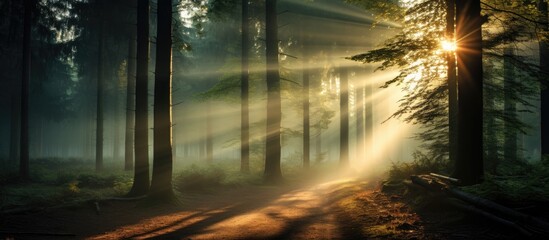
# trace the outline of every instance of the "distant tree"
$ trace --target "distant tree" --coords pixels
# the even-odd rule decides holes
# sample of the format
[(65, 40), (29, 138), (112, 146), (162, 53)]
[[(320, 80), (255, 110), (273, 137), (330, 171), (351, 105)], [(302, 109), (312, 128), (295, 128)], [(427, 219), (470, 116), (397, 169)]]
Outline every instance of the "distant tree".
[(35, 4), (34, 0), (25, 0), (24, 3), (23, 37), (22, 53), (22, 74), (21, 97), (21, 111), (20, 154), (19, 173), (22, 180), (29, 180), (30, 176), (29, 169), (29, 88), (31, 72), (31, 30), (32, 12)]
[(148, 73), (149, 51), (149, 12), (150, 4), (149, 0), (138, 0), (137, 5), (137, 26), (136, 75), (135, 104), (135, 135), (134, 133), (135, 144), (134, 148), (135, 154), (134, 179), (133, 185), (128, 195), (131, 196), (138, 196), (147, 194), (150, 186), (149, 170), (148, 119)]
[(267, 105), (266, 150), (264, 176), (264, 181), (271, 183), (280, 181), (282, 178), (280, 163), (281, 157), (281, 108), (280, 85), (280, 81), (278, 57), (278, 43), (277, 4), (277, 0), (268, 0), (266, 3), (266, 56), (267, 60), (266, 67), (267, 89), (268, 90)]
[(153, 138), (154, 142), (153, 147), (153, 167), (152, 178), (149, 196), (161, 200), (168, 200), (174, 197), (172, 186), (173, 162), (171, 139), (171, 98), (172, 34), (172, 20), (173, 8), (171, 0), (159, 0), (157, 7), (157, 34), (155, 75), (154, 104), (154, 125)]
[(136, 46), (135, 31), (130, 31), (128, 38), (128, 47), (127, 70), (127, 87), (126, 104), (126, 118), (125, 141), (125, 165), (124, 169), (127, 171), (134, 170), (134, 139), (135, 117), (135, 82), (136, 66), (135, 68), (136, 60)]
[[(542, 156), (549, 154), (549, 86), (547, 78), (549, 65), (549, 47), (546, 36), (539, 41), (539, 68), (542, 73), (540, 76), (540, 81), (542, 84), (540, 99), (541, 127), (541, 152)], [(538, 0), (538, 10), (540, 13), (541, 31), (545, 34), (549, 33), (549, 25), (548, 2), (544, 0)]]
[[(516, 91), (512, 90), (516, 87), (515, 81), (516, 81), (515, 68), (511, 62), (515, 54), (513, 47), (508, 47), (504, 49), (504, 62), (503, 85), (504, 111), (505, 117), (513, 119), (517, 119), (516, 104)], [(505, 160), (511, 162), (516, 162), (518, 159), (517, 152), (518, 154), (517, 145), (517, 129), (513, 127), (511, 121), (506, 121), (504, 128), (504, 145), (503, 147), (504, 151), (503, 155)]]
[[(364, 92), (364, 88), (356, 77), (355, 82), (355, 107), (356, 115), (355, 113), (356, 121), (356, 158), (359, 160), (364, 160), (365, 154), (365, 130), (364, 125), (365, 127), (364, 116), (364, 108), (365, 104), (364, 99), (365, 97)], [(358, 71), (354, 73), (358, 76)]]
[[(302, 79), (303, 83), (302, 90), (302, 95), (303, 121), (303, 168), (308, 169), (310, 165), (310, 74), (311, 70), (309, 68), (309, 57), (308, 52), (305, 46), (307, 37), (302, 34), (301, 38), (302, 58)], [(305, 30), (302, 26), (302, 31), (306, 31)]]
[(346, 66), (342, 66), (338, 68), (339, 72), (340, 84), (340, 110), (339, 114), (340, 120), (340, 155), (339, 160), (341, 166), (346, 167), (349, 165), (349, 111), (349, 103), (348, 70)]
[(241, 86), (240, 90), (241, 94), (241, 172), (248, 173), (250, 168), (249, 163), (250, 148), (249, 133), (250, 129), (249, 122), (249, 53), (250, 46), (249, 22), (249, 13), (248, 0), (241, 0), (241, 30), (242, 34), (241, 41)]
[(103, 116), (104, 90), (104, 67), (103, 69), (104, 59), (103, 55), (104, 53), (104, 44), (105, 40), (104, 37), (105, 23), (102, 12), (105, 6), (102, 0), (97, 0), (95, 4), (96, 4), (96, 16), (99, 22), (99, 32), (97, 36), (97, 78), (96, 111), (96, 150), (95, 157), (96, 171), (102, 171), (104, 167), (103, 164), (103, 126), (104, 120)]

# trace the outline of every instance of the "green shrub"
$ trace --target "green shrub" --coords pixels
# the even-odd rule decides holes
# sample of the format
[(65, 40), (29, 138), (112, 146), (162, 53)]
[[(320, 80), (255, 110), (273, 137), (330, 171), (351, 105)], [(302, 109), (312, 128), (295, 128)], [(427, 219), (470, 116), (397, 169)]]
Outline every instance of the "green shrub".
[(200, 167), (196, 165), (192, 165), (188, 168), (183, 170), (175, 177), (174, 186), (177, 190), (182, 192), (188, 190), (200, 190), (212, 187), (220, 186), (226, 177), (225, 172), (221, 168), (214, 166)]
[(437, 173), (443, 173), (447, 169), (448, 165), (448, 161), (444, 160), (434, 159), (430, 158), (426, 155), (420, 151), (416, 151), (413, 155), (414, 159), (412, 162), (393, 162), (391, 167), (389, 171), (389, 179), (394, 181), (398, 181), (403, 180), (408, 178), (412, 175), (424, 174), (428, 174), (432, 172)]
[(77, 177), (77, 179), (79, 183), (78, 186), (80, 187), (95, 188), (93, 189), (102, 188), (109, 188), (114, 187), (114, 185), (117, 179), (117, 177), (113, 175), (106, 176), (89, 174), (83, 174)]

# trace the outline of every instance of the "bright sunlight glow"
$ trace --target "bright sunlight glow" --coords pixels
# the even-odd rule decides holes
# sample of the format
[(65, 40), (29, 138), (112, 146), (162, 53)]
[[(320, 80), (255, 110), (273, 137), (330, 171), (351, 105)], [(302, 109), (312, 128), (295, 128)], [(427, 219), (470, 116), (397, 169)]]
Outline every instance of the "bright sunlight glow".
[(445, 40), (441, 41), (441, 48), (445, 51), (455, 51), (457, 48), (455, 41), (452, 41)]

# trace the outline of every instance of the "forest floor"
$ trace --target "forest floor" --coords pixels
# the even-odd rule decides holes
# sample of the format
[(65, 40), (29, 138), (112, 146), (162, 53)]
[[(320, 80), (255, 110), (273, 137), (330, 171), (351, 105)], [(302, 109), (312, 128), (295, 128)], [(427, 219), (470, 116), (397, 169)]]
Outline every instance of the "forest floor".
[[(512, 239), (521, 237), (496, 225), (492, 225), (481, 219), (451, 211), (444, 206), (435, 202), (416, 205), (417, 197), (402, 191), (381, 191), (379, 182), (353, 179), (343, 180), (328, 180), (321, 183), (293, 183), (282, 186), (249, 185), (229, 188), (216, 188), (205, 191), (182, 194), (178, 204), (155, 206), (143, 206), (142, 202), (114, 201), (100, 202), (98, 212), (93, 202), (68, 207), (45, 210), (33, 213), (0, 215), (0, 239), (262, 239)], [(63, 232), (70, 236), (62, 236)]]

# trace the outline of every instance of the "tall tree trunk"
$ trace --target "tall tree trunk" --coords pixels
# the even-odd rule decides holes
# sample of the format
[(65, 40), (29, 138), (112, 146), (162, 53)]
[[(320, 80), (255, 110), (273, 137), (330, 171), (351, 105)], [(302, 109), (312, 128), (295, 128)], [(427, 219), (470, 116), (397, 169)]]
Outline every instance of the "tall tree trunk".
[(456, 162), (455, 177), (461, 180), (463, 185), (472, 185), (482, 182), (483, 178), (483, 96), (482, 92), (483, 82), (482, 49), (482, 36), (481, 29), (482, 21), (480, 13), (480, 0), (461, 0), (456, 2), (456, 39), (459, 39), (457, 55), (458, 77), (458, 129), (460, 129), (460, 134), (458, 140), (458, 158)]
[(340, 86), (340, 132), (340, 154), (339, 158), (341, 166), (346, 167), (349, 165), (349, 158), (348, 160), (349, 152), (349, 112), (348, 103), (349, 99), (348, 84), (348, 69), (343, 66), (339, 68)]
[[(515, 81), (514, 66), (511, 62), (510, 58), (514, 57), (514, 51), (512, 47), (508, 47), (504, 49), (504, 90), (504, 114), (506, 117), (506, 119), (513, 119), (517, 119), (516, 106), (516, 102), (514, 99), (513, 86)], [(504, 160), (508, 162), (513, 162), (517, 160), (517, 132), (515, 128), (510, 122), (509, 120), (505, 120), (504, 123)]]
[(322, 151), (322, 130), (319, 126), (318, 130), (318, 134), (316, 136), (315, 150), (316, 152), (316, 162), (319, 163), (323, 160)]
[(21, 94), (20, 84), (14, 84), (13, 88), (11, 95), (10, 130), (10, 165), (15, 167), (19, 160), (19, 156), (20, 150), (19, 151), (20, 137), (20, 126), (21, 122), (20, 118), (21, 108), (21, 101), (20, 92)]
[(135, 116), (135, 76), (136, 66), (135, 68), (136, 60), (136, 48), (135, 31), (131, 31), (129, 38), (128, 47), (127, 72), (126, 116), (125, 141), (125, 165), (124, 169), (127, 171), (133, 170), (134, 166), (133, 164), (134, 158), (134, 138)]
[(266, 76), (267, 80), (267, 88), (268, 92), (267, 107), (266, 150), (264, 176), (264, 180), (271, 183), (281, 181), (282, 175), (280, 166), (281, 154), (281, 134), (280, 130), (281, 126), (281, 108), (280, 85), (279, 67), (278, 58), (278, 43), (277, 4), (277, 0), (268, 0), (266, 3), (266, 56), (267, 60), (266, 64), (267, 70)]
[(22, 180), (29, 180), (30, 176), (29, 175), (29, 90), (31, 67), (31, 47), (30, 43), (31, 39), (31, 25), (33, 4), (31, 0), (24, 0), (24, 18), (23, 33), (22, 66), (21, 104), (20, 143), (20, 150), (19, 175)]
[[(493, 174), (497, 174), (497, 169), (500, 162), (500, 157), (498, 153), (498, 142), (496, 121), (494, 115), (488, 115), (484, 117), (485, 121), (484, 138), (485, 164), (485, 167), (487, 171)], [(487, 90), (483, 97), (484, 104), (484, 108), (490, 111), (495, 110), (495, 104), (497, 92), (493, 90)], [(488, 61), (484, 67), (486, 70), (486, 81), (485, 79), (487, 85), (495, 85), (494, 81), (494, 77), (489, 75), (493, 70), (493, 65)]]
[(120, 152), (120, 102), (121, 102), (119, 97), (121, 90), (120, 92), (119, 86), (120, 80), (117, 76), (117, 79), (116, 84), (114, 92), (115, 94), (113, 102), (114, 111), (113, 112), (113, 133), (113, 157), (112, 161), (115, 162), (119, 161)]
[[(541, 127), (541, 152), (542, 156), (549, 154), (549, 86), (543, 86), (542, 84), (541, 91), (540, 99)], [(548, 67), (549, 69), (549, 46), (546, 39), (539, 42), (539, 49), (540, 63), (539, 68), (543, 73), (541, 76), (541, 82), (547, 83), (547, 77), (549, 74)], [(539, 0), (538, 5), (538, 10), (542, 13), (542, 17), (541, 22), (543, 22), (542, 26), (542, 30), (545, 32), (549, 31), (549, 24), (546, 23), (549, 21), (548, 14), (548, 5), (547, 1), (543, 0)]]
[(356, 157), (358, 161), (363, 161), (365, 156), (365, 143), (364, 136), (365, 138), (364, 129), (364, 88), (361, 84), (360, 79), (356, 78), (355, 82), (356, 90), (355, 98), (356, 104), (355, 103), (356, 109), (356, 149), (357, 149), (356, 153)]
[(241, 172), (248, 173), (249, 171), (249, 101), (249, 11), (248, 0), (242, 0), (241, 3), (242, 7), (241, 26), (242, 35), (241, 44), (241, 92), (241, 168)]
[(213, 144), (212, 125), (211, 104), (208, 100), (207, 105), (207, 109), (206, 130), (206, 162), (210, 164), (213, 163)]
[[(449, 113), (448, 117), (449, 131), (449, 159), (450, 163), (455, 164), (457, 158), (458, 148), (457, 150), (458, 132), (457, 126), (458, 110), (458, 100), (456, 68), (456, 59), (454, 51), (447, 51), (447, 67), (448, 89), (448, 101)], [(446, 0), (447, 5), (446, 28), (446, 35), (447, 41), (455, 41), (455, 35), (454, 37), (455, 27), (454, 28), (455, 20), (455, 0)]]
[(157, 8), (157, 34), (155, 76), (154, 101), (153, 162), (153, 167), (151, 185), (149, 193), (151, 197), (161, 199), (168, 197), (173, 197), (172, 181), (173, 161), (172, 157), (171, 132), (171, 101), (172, 39), (172, 0), (159, 0)]
[(149, 52), (149, 14), (150, 4), (149, 0), (138, 0), (137, 5), (137, 38), (136, 67), (135, 112), (135, 145), (134, 149), (135, 153), (135, 159), (134, 180), (132, 188), (128, 195), (131, 196), (139, 196), (147, 194), (150, 185), (149, 178), (148, 123), (148, 74)]
[(367, 81), (369, 82), (365, 85), (364, 92), (365, 98), (363, 99), (368, 99), (368, 101), (365, 100), (364, 107), (364, 130), (365, 134), (364, 141), (368, 143), (365, 148), (365, 154), (370, 153), (370, 156), (372, 156), (371, 152), (375, 151), (374, 150), (373, 145), (374, 140), (373, 135), (374, 131), (373, 116), (374, 118), (373, 111), (373, 91), (371, 81)]
[(310, 94), (310, 70), (308, 64), (308, 55), (303, 42), (305, 40), (302, 36), (302, 46), (301, 46), (303, 54), (303, 60), (302, 67), (303, 65), (302, 74), (303, 85), (302, 90), (302, 97), (303, 119), (303, 168), (308, 169), (310, 165)]
[(98, 45), (97, 60), (97, 79), (96, 118), (96, 171), (98, 172), (103, 170), (103, 125), (104, 121), (103, 116), (103, 106), (104, 98), (103, 100), (104, 75), (103, 71), (104, 37), (104, 21), (101, 16), (101, 10), (103, 6), (101, 1), (97, 1), (98, 17), (100, 22), (99, 23)]

